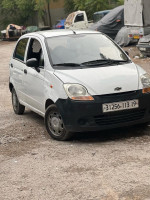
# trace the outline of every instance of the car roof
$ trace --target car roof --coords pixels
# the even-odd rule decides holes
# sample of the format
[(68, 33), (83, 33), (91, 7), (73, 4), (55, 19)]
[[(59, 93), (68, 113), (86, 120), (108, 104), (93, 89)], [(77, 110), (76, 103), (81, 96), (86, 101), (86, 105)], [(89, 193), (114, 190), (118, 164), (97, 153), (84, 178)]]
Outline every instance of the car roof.
[(56, 30), (51, 30), (41, 31), (29, 33), (24, 35), (25, 36), (33, 36), (33, 35), (35, 36), (40, 35), (44, 37), (45, 38), (53, 37), (58, 36), (70, 35), (77, 34), (84, 34), (95, 33), (99, 33), (99, 32), (91, 30), (76, 30), (62, 29), (58, 30), (60, 29)]
[(99, 14), (109, 12), (112, 10), (102, 10), (104, 11), (100, 11), (93, 13), (95, 14)]

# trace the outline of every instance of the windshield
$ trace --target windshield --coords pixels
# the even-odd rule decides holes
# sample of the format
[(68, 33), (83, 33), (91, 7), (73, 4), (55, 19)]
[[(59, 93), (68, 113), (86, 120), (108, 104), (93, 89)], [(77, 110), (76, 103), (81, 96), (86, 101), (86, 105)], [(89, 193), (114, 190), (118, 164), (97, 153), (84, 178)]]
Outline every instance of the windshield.
[(129, 61), (129, 60), (122, 50), (119, 48), (117, 46), (114, 42), (109, 39), (104, 35), (100, 34), (73, 34), (75, 35), (62, 36), (50, 38), (47, 38), (47, 42), (49, 50), (50, 55), (52, 60), (53, 66), (62, 65), (68, 64), (69, 66), (69, 63), (75, 67), (77, 67), (82, 64), (86, 67), (86, 64), (92, 62), (92, 66), (94, 61), (100, 63), (101, 60), (104, 64), (104, 61), (109, 60), (114, 61), (125, 62)]

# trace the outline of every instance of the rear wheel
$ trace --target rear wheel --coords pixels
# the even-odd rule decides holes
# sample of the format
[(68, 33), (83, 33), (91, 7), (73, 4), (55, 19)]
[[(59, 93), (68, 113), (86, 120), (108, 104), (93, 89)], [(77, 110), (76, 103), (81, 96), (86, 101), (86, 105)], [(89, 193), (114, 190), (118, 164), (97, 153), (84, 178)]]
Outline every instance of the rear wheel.
[(70, 139), (72, 135), (72, 134), (65, 129), (63, 121), (61, 116), (56, 106), (54, 105), (50, 105), (47, 109), (45, 115), (45, 122), (46, 128), (50, 136), (55, 139), (58, 140), (64, 141)]
[(19, 102), (15, 89), (13, 87), (12, 92), (12, 103), (14, 112), (19, 115), (23, 114), (25, 109), (25, 106), (21, 105)]

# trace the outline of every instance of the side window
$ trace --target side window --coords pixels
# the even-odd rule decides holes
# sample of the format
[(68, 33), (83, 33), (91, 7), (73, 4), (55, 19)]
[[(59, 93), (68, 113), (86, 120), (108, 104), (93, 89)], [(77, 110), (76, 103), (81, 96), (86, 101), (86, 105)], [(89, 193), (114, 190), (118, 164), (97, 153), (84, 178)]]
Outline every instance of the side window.
[(30, 41), (29, 47), (28, 49), (27, 60), (32, 58), (36, 58), (38, 60), (39, 66), (39, 67), (43, 68), (44, 66), (44, 57), (42, 49), (40, 42), (36, 39), (33, 39), (33, 37)]
[(22, 61), (24, 61), (24, 57), (27, 44), (28, 40), (28, 38), (27, 38), (20, 40), (19, 43), (18, 43), (14, 53), (14, 57)]
[(77, 22), (84, 21), (84, 16), (82, 12), (80, 15), (79, 13), (76, 17), (74, 22), (76, 23)]

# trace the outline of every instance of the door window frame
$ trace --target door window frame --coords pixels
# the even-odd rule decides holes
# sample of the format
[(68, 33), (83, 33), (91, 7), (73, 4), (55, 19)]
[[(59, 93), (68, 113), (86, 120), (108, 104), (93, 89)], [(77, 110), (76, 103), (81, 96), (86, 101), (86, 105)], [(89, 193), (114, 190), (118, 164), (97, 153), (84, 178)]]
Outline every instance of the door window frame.
[[(15, 49), (13, 53), (13, 59), (14, 59), (25, 64), (26, 56), (27, 51), (30, 38), (28, 37), (23, 37), (25, 38), (21, 38), (17, 43)], [(25, 39), (28, 39), (26, 46), (26, 47), (24, 55), (24, 60), (22, 60), (16, 57), (15, 56), (17, 48), (20, 42), (21, 41)]]
[[(25, 63), (27, 62), (27, 57), (30, 45), (31, 40), (34, 39), (38, 41), (40, 43), (42, 50), (44, 58), (44, 66), (39, 66), (40, 69), (44, 69), (45, 67), (45, 58), (44, 51), (43, 44), (40, 39), (41, 38), (39, 38), (35, 36), (30, 36), (28, 42), (27, 49), (26, 50)], [(28, 66), (27, 65), (27, 67), (28, 67)]]

